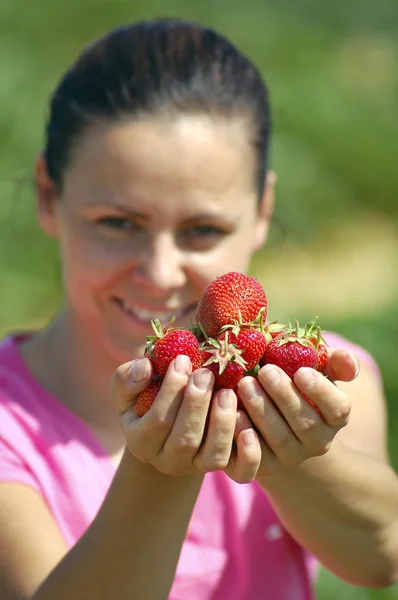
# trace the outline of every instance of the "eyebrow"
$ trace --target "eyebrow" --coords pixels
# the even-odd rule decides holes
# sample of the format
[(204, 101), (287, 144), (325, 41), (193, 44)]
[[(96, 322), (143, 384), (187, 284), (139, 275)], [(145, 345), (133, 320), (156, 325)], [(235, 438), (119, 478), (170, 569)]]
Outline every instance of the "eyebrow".
[[(148, 220), (148, 216), (144, 213), (137, 211), (132, 210), (119, 204), (115, 202), (111, 202), (103, 203), (100, 202), (96, 203), (87, 204), (86, 207), (91, 209), (96, 208), (112, 208), (117, 210), (129, 216), (141, 219)], [(196, 215), (187, 217), (184, 222), (190, 223), (188, 222), (198, 221), (213, 220), (227, 222), (225, 221), (231, 222), (231, 219), (226, 216), (224, 212), (219, 214), (212, 213), (208, 213), (204, 212)]]
[(107, 209), (112, 208), (120, 211), (121, 212), (129, 214), (136, 217), (145, 218), (145, 214), (138, 211), (131, 210), (131, 209), (112, 201), (104, 202), (99, 201), (97, 202), (91, 202), (86, 204), (83, 208), (90, 209)]

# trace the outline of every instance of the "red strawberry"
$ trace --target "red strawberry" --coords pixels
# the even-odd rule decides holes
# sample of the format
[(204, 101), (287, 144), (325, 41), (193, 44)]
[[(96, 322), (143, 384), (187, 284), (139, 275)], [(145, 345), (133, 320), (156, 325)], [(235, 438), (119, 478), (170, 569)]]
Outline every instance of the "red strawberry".
[(296, 322), (296, 329), (288, 332), (277, 337), (267, 344), (263, 359), (263, 364), (275, 364), (281, 368), (292, 378), (297, 370), (301, 367), (310, 367), (315, 369), (318, 363), (318, 354), (312, 342), (301, 333), (299, 329), (298, 322)]
[[(245, 370), (249, 371), (252, 369), (258, 364), (264, 353), (267, 345), (265, 336), (262, 332), (254, 328), (244, 327), (236, 334), (232, 331), (228, 333), (228, 342), (242, 351), (242, 358), (246, 361)], [(226, 333), (224, 333), (219, 336), (219, 340), (225, 339)]]
[[(204, 366), (212, 371), (215, 377), (214, 389), (220, 389), (225, 388), (234, 389), (242, 378), (246, 370), (237, 362), (231, 359), (223, 370), (220, 363), (214, 362)], [(211, 353), (205, 353), (205, 358), (211, 358)]]
[[(313, 368), (319, 370), (323, 367), (327, 359), (327, 348), (325, 344), (320, 344), (322, 338), (320, 328), (315, 326), (316, 320), (307, 324), (304, 329), (300, 329), (297, 320), (295, 330), (291, 329), (277, 337), (268, 343), (263, 359), (264, 364), (269, 363), (279, 365), (292, 379), (294, 374), (299, 368), (304, 366)], [(300, 390), (301, 394), (306, 401), (313, 406), (320, 415), (320, 411), (313, 400)]]
[(230, 332), (226, 332), (220, 340), (208, 339), (206, 344), (202, 349), (202, 366), (211, 369), (215, 376), (215, 388), (235, 388), (238, 383), (245, 373), (246, 367), (246, 361), (241, 357), (242, 350), (238, 348), (234, 345), (229, 343), (229, 338)]
[(314, 320), (308, 323), (304, 331), (304, 335), (310, 339), (318, 353), (318, 362), (316, 368), (319, 371), (321, 371), (325, 365), (327, 361), (328, 355), (327, 344), (325, 340), (322, 335), (321, 328), (316, 325), (318, 318), (317, 316)]
[(326, 345), (322, 344), (320, 344), (317, 350), (318, 354), (318, 363), (316, 369), (319, 371), (321, 371), (325, 365), (327, 361), (328, 355), (328, 350)]
[(151, 407), (157, 395), (162, 384), (162, 380), (155, 380), (150, 384), (148, 388), (142, 391), (138, 396), (137, 401), (135, 407), (136, 412), (139, 416), (143, 416)]
[(308, 403), (312, 405), (315, 410), (320, 414), (321, 414), (321, 412), (317, 405), (315, 404), (311, 398), (310, 398), (304, 393), (300, 390), (300, 392), (303, 397)]
[(198, 306), (196, 316), (198, 323), (201, 324), (208, 337), (216, 338), (220, 332), (222, 327), (237, 322), (243, 325), (248, 325), (254, 322), (265, 322), (267, 311), (267, 300), (264, 290), (257, 279), (238, 272), (231, 272), (221, 276), (209, 284), (204, 291)]
[(192, 365), (192, 371), (200, 367), (202, 358), (198, 342), (195, 336), (191, 331), (183, 329), (170, 329), (170, 325), (174, 322), (175, 318), (170, 321), (170, 323), (163, 329), (158, 319), (151, 322), (155, 335), (147, 337), (147, 345), (145, 353), (151, 358), (156, 372), (159, 376), (164, 377), (171, 361), (175, 359), (178, 355), (185, 355), (190, 358)]

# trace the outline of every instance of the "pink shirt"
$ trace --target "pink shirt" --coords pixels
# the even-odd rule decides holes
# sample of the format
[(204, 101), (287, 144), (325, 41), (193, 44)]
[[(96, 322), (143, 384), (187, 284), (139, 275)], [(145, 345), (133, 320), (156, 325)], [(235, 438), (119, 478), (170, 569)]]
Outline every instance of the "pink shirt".
[[(241, 485), (234, 483), (222, 471), (207, 474), (200, 492), (182, 550), (169, 600), (258, 600), (266, 598), (273, 600), (309, 600), (313, 598), (312, 582), (315, 572), (316, 561), (296, 543), (280, 522), (267, 497), (257, 482)], [(8, 337), (0, 345), (0, 481), (18, 482), (32, 487), (44, 498), (68, 546), (72, 547), (92, 521), (103, 501), (115, 472), (114, 464), (89, 428), (75, 415), (42, 388), (28, 371), (19, 352), (16, 338)], [(349, 347), (355, 349), (362, 360), (378, 370), (373, 360), (366, 352), (334, 334), (328, 334), (328, 342), (333, 347)]]

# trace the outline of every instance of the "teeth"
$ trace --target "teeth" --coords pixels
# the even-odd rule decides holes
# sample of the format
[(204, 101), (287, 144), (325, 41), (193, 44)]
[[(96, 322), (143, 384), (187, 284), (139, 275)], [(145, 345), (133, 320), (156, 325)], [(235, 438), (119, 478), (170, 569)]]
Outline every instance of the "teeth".
[[(156, 312), (144, 309), (139, 309), (128, 304), (123, 301), (121, 303), (124, 310), (128, 313), (139, 318), (140, 320), (149, 322), (153, 319), (157, 318), (162, 323), (167, 323), (171, 320), (173, 316), (178, 316), (178, 313), (174, 312)], [(181, 314), (182, 310), (178, 312)]]

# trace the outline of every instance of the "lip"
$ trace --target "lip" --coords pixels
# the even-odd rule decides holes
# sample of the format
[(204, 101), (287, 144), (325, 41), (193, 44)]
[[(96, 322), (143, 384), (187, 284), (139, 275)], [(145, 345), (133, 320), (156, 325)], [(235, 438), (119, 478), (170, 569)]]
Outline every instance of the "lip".
[(147, 329), (147, 328), (151, 326), (151, 320), (157, 319), (161, 322), (162, 328), (166, 326), (175, 315), (177, 321), (183, 318), (191, 312), (196, 309), (196, 304), (193, 303), (183, 308), (173, 309), (162, 307), (142, 307), (126, 302), (120, 298), (113, 297), (112, 300), (119, 308), (124, 315), (136, 324)]

